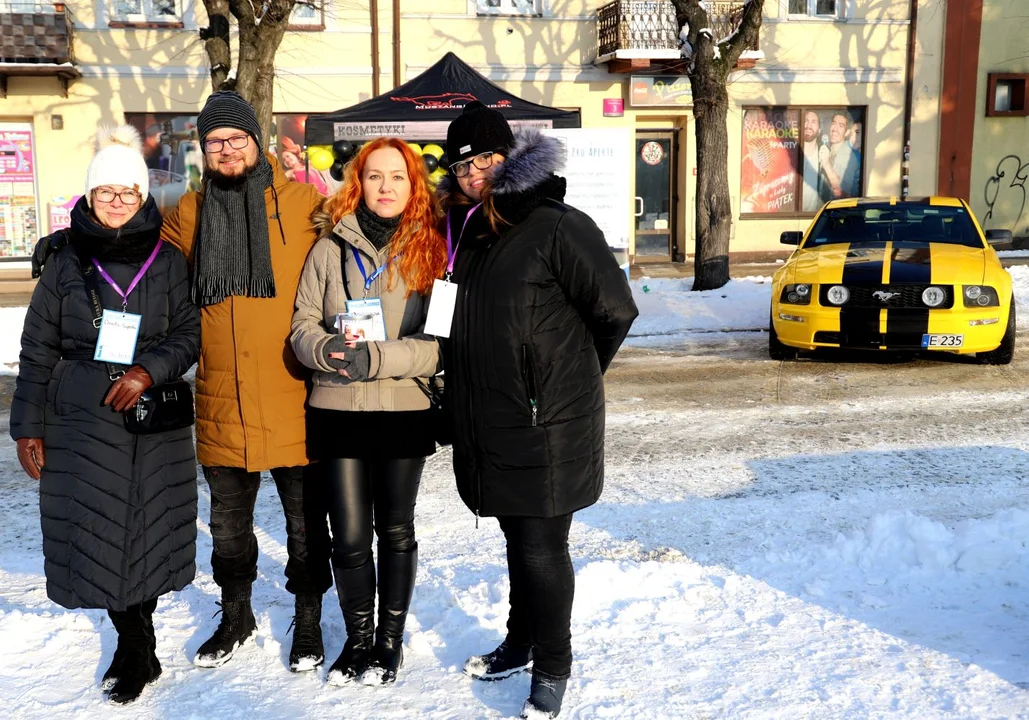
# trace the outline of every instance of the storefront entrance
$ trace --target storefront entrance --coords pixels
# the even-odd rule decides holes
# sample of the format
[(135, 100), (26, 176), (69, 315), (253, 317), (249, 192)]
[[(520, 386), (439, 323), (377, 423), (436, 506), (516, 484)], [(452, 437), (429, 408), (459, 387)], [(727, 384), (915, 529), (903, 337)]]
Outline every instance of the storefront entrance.
[(676, 247), (675, 169), (677, 165), (678, 146), (675, 131), (637, 131), (635, 145), (636, 170), (635, 185), (635, 263), (671, 261)]

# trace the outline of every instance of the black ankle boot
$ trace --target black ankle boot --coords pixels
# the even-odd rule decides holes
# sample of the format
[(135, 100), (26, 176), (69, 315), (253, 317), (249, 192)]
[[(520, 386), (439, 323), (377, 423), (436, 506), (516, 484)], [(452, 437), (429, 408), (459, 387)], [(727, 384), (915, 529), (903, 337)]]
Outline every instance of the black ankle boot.
[(119, 633), (119, 646), (112, 666), (105, 675), (104, 682), (108, 684), (108, 698), (111, 703), (124, 704), (136, 700), (147, 685), (156, 680), (163, 672), (155, 652), (156, 642), (152, 615), (156, 605), (156, 599), (137, 605), (128, 607), (124, 612), (108, 611)]
[(322, 613), (322, 596), (315, 594), (297, 594), (295, 601), (295, 613), (293, 623), (293, 640), (289, 659), (291, 672), (301, 672), (313, 670), (324, 662), (324, 651), (322, 633), (320, 624)]
[(363, 685), (385, 685), (393, 683), (403, 662), (403, 634), (409, 607), (412, 599), (417, 565), (417, 545), (411, 551), (402, 553), (379, 551), (379, 607), (375, 646), (372, 651), (368, 668), (360, 679)]
[(231, 594), (224, 592), (221, 607), (222, 618), (214, 634), (198, 650), (194, 658), (194, 665), (207, 668), (219, 667), (231, 659), (235, 650), (256, 633), (256, 621), (253, 614), (250, 600), (249, 587), (244, 594), (241, 590)]
[(568, 677), (559, 678), (533, 670), (530, 686), (530, 694), (523, 705), (521, 718), (556, 718), (560, 712), (563, 699), (567, 684)]
[(499, 646), (490, 653), (470, 657), (466, 662), (463, 670), (465, 674), (478, 680), (491, 681), (503, 679), (532, 667), (532, 653), (531, 646), (510, 644), (506, 638)]
[(370, 560), (356, 568), (333, 568), (347, 635), (347, 639), (341, 654), (330, 668), (325, 681), (331, 685), (344, 685), (361, 676), (367, 668), (374, 641), (374, 607), (376, 583), (374, 563)]

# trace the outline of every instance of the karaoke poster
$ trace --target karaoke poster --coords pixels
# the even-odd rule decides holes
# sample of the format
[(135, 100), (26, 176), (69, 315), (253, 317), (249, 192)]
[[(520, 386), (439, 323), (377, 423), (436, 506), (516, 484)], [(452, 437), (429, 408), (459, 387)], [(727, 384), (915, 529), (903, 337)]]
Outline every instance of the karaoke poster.
[(741, 214), (759, 214), (789, 212), (797, 212), (797, 192), (798, 152), (800, 132), (799, 122), (800, 110), (781, 108), (749, 108), (744, 111), (741, 178)]

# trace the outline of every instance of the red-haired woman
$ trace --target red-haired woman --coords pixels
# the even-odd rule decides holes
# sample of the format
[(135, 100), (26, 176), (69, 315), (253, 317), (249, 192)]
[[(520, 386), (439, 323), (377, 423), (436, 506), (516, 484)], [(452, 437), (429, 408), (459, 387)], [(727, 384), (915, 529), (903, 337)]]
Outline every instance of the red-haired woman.
[[(330, 669), (326, 681), (337, 686), (358, 679), (364, 684), (392, 684), (402, 663), (403, 633), (417, 567), (417, 546), (414, 533), (414, 508), (425, 458), (435, 450), (428, 400), (414, 379), (434, 376), (440, 359), (437, 340), (423, 333), (432, 281), (441, 276), (448, 260), (445, 242), (437, 231), (437, 211), (422, 159), (401, 140), (384, 137), (364, 145), (347, 168), (342, 188), (325, 202), (325, 234), (312, 250), (301, 276), (290, 340), (299, 360), (315, 371), (309, 400), (308, 423), (312, 455), (321, 462), (328, 487), (329, 513), (333, 537), (332, 562), (347, 634), (343, 652)], [(372, 529), (378, 537), (379, 612), (375, 627), (376, 572), (372, 559)]]

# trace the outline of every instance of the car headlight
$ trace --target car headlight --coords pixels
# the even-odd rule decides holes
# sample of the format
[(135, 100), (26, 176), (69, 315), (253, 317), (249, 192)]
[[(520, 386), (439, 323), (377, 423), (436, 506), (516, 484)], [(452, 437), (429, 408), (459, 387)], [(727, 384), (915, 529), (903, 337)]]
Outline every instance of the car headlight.
[(800, 305), (806, 305), (810, 304), (811, 298), (811, 285), (807, 284), (787, 284), (783, 289), (780, 299), (781, 302), (786, 303)]
[(994, 307), (999, 306), (999, 297), (997, 291), (989, 286), (967, 285), (963, 287), (963, 298), (965, 307)]
[(851, 294), (848, 288), (842, 285), (834, 285), (829, 288), (826, 293), (826, 298), (831, 305), (842, 306), (848, 302)]
[(939, 307), (944, 304), (947, 298), (947, 294), (942, 288), (935, 286), (929, 286), (922, 292), (921, 299), (926, 306), (934, 308)]

